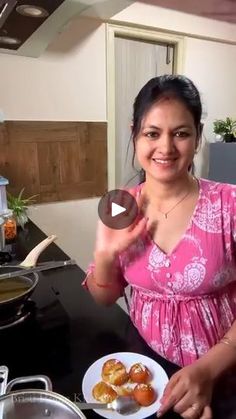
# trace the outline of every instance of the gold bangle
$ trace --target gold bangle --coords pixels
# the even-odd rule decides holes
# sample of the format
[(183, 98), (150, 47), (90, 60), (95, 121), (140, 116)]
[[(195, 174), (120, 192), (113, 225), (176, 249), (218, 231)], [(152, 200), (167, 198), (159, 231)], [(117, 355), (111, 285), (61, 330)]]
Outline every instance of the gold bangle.
[(226, 337), (223, 337), (220, 341), (220, 343), (222, 343), (231, 347), (235, 349), (236, 351), (236, 342), (234, 342), (231, 338), (224, 336)]

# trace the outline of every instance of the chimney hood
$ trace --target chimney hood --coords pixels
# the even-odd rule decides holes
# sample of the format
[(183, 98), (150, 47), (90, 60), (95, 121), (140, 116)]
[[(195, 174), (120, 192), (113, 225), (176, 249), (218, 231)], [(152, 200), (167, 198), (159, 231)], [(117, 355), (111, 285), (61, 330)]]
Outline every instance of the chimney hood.
[(103, 19), (108, 19), (117, 13), (135, 2), (135, 0), (54, 0), (0, 0), (0, 53), (4, 53), (34, 57), (39, 57), (58, 33), (62, 32), (65, 27), (72, 19), (81, 14), (91, 17)]

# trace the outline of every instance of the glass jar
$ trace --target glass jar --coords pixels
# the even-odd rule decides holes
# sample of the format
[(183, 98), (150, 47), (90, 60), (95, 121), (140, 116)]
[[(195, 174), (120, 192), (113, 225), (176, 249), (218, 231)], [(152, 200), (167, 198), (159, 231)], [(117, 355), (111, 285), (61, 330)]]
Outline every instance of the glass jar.
[(5, 222), (4, 224), (5, 242), (6, 244), (14, 242), (16, 240), (17, 232), (17, 226), (16, 221), (11, 210), (8, 211), (8, 212), (4, 214), (4, 218)]

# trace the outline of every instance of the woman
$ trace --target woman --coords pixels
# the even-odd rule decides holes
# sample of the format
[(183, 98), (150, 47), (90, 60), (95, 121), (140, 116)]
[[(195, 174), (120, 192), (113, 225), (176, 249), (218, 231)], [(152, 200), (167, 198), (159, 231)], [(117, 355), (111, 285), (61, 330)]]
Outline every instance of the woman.
[(130, 191), (137, 200), (141, 215), (131, 227), (123, 230), (112, 230), (99, 222), (93, 263), (85, 283), (93, 296), (99, 303), (112, 304), (122, 295), (127, 284), (131, 284), (130, 316), (139, 333), (156, 352), (183, 367), (170, 380), (165, 390), (158, 417), (172, 408), (184, 418), (199, 419), (212, 419), (212, 414), (210, 406), (214, 384), (221, 375), (231, 369), (236, 361), (236, 187), (196, 178), (191, 175), (191, 166), (201, 138), (201, 117), (202, 109), (199, 93), (193, 83), (185, 77), (169, 75), (153, 78), (141, 89), (134, 103), (132, 134), (136, 156), (145, 174), (145, 181)]

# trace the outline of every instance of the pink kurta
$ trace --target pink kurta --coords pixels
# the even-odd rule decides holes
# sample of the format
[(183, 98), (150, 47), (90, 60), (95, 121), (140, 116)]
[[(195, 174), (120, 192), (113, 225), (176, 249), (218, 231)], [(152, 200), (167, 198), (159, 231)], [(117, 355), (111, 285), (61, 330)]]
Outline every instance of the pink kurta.
[[(131, 285), (130, 317), (141, 335), (152, 349), (167, 359), (181, 366), (188, 365), (205, 353), (228, 331), (236, 317), (236, 186), (228, 185), (200, 179), (199, 184), (200, 188), (199, 197), (188, 227), (185, 233), (170, 254), (166, 254), (153, 241), (147, 231), (126, 251), (120, 255), (121, 279), (125, 278), (126, 282)], [(136, 189), (138, 194), (144, 184), (140, 184)]]

